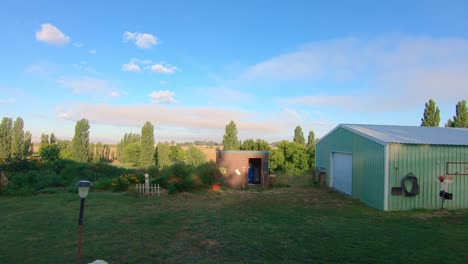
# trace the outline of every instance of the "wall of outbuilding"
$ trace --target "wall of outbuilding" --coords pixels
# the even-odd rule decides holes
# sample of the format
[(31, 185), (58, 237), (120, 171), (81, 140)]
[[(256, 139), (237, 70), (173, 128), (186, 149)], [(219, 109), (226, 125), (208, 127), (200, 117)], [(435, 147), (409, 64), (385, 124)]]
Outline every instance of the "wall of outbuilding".
[[(407, 173), (411, 172), (417, 177), (420, 188), (420, 193), (414, 197), (400, 196), (392, 196), (389, 190), (389, 210), (405, 210), (419, 208), (433, 209), (440, 208), (441, 202), (439, 196), (440, 184), (437, 180), (437, 176), (446, 174), (446, 162), (468, 162), (468, 146), (431, 145), (389, 144), (389, 188), (400, 186), (400, 181)], [(448, 185), (449, 187), (448, 192), (453, 193), (453, 200), (446, 200), (444, 204), (445, 208), (468, 208), (468, 175), (456, 175), (453, 180), (453, 183)], [(462, 170), (466, 168), (466, 173), (468, 174), (468, 164), (459, 166)], [(398, 174), (396, 169), (394, 168), (398, 168)]]
[[(221, 170), (225, 170), (225, 174), (223, 175), (220, 174), (219, 177), (224, 177), (225, 184), (231, 187), (244, 187), (248, 186), (248, 179), (249, 159), (261, 159), (261, 186), (265, 187), (269, 187), (270, 185), (269, 164), (268, 166), (269, 158), (269, 151), (218, 151), (216, 158), (217, 167)], [(236, 168), (240, 172), (240, 176), (236, 172)]]
[(330, 187), (330, 178), (331, 170), (330, 166), (331, 154), (335, 152), (348, 153), (352, 153), (352, 173), (353, 177), (352, 184), (352, 197), (360, 200), (369, 206), (382, 210), (384, 210), (385, 194), (385, 146), (342, 128), (338, 128), (326, 137), (320, 140), (316, 145), (316, 167), (324, 167), (327, 174), (327, 183)]

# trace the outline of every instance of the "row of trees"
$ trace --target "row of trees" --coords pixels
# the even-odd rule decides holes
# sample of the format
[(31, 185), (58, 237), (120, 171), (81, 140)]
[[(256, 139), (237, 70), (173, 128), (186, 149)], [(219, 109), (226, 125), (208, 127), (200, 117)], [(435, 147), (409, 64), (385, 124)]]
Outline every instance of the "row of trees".
[[(436, 102), (431, 98), (425, 105), (425, 109), (423, 114), (423, 118), (421, 118), (421, 126), (434, 127), (439, 127), (440, 123), (440, 110), (438, 106), (436, 106)], [(468, 111), (466, 103), (466, 100), (462, 100), (457, 103), (456, 108), (456, 114), (446, 122), (445, 127), (464, 128), (468, 128)]]
[(6, 159), (15, 158), (20, 159), (28, 156), (32, 154), (33, 145), (31, 141), (31, 135), (29, 131), (24, 132), (24, 123), (22, 117), (18, 117), (13, 124), (12, 118), (7, 117), (3, 117), (2, 121), (0, 125), (0, 159), (4, 160)]
[(248, 139), (243, 142), (239, 141), (237, 135), (237, 127), (233, 120), (230, 122), (225, 128), (225, 133), (223, 137), (223, 150), (266, 150), (270, 150), (270, 163), (270, 169), (274, 171), (283, 171), (289, 174), (300, 174), (308, 172), (313, 168), (315, 159), (315, 136), (313, 131), (309, 131), (307, 143), (301, 126), (297, 126), (294, 131), (293, 142), (285, 140), (278, 143), (277, 148), (271, 150), (270, 149), (270, 145), (267, 141), (260, 139), (255, 140), (251, 139)]
[(154, 127), (150, 122), (146, 122), (141, 130), (141, 134), (135, 133), (126, 133), (121, 141), (118, 142), (117, 149), (117, 156), (119, 161), (125, 163), (132, 163), (145, 168), (146, 168), (154, 164), (159, 170), (179, 162), (195, 166), (199, 165), (206, 162), (206, 156), (200, 149), (192, 145), (185, 151), (183, 149), (180, 145), (175, 145), (175, 143), (163, 142), (157, 144), (156, 149), (154, 146), (155, 142), (154, 137)]

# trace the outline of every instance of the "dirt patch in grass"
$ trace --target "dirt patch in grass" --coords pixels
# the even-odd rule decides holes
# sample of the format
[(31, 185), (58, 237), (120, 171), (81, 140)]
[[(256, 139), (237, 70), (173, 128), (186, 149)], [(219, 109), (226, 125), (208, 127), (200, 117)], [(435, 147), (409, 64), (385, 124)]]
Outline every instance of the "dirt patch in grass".
[(130, 224), (135, 222), (135, 219), (133, 218), (122, 218), (124, 219), (120, 219), (119, 222), (122, 223)]
[(465, 214), (462, 212), (464, 211), (457, 211), (443, 210), (444, 209), (436, 211), (431, 211), (423, 212), (419, 213), (409, 214), (409, 216), (421, 219), (427, 219), (440, 218), (450, 216), (456, 216)]

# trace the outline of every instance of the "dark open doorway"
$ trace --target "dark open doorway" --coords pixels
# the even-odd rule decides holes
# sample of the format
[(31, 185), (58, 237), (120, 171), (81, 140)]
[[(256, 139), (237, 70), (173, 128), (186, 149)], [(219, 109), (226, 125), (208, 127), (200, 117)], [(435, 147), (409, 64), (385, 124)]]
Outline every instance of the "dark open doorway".
[(261, 184), (261, 158), (250, 158), (249, 160), (249, 164), (248, 183), (251, 184)]

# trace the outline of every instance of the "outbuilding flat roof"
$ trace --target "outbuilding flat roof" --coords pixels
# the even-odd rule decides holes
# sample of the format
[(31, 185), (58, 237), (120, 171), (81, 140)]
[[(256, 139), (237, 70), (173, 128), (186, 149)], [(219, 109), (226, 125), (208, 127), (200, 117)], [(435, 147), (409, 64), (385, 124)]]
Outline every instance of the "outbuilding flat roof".
[(219, 151), (224, 153), (241, 154), (257, 154), (255, 155), (261, 154), (266, 155), (264, 154), (269, 154), (269, 151), (258, 151), (242, 150), (219, 150)]
[(468, 146), (468, 129), (466, 128), (425, 127), (415, 126), (374, 125), (349, 124), (341, 124), (319, 140), (319, 142), (340, 127), (346, 129), (383, 145), (390, 143), (413, 144), (451, 145), (457, 145)]

